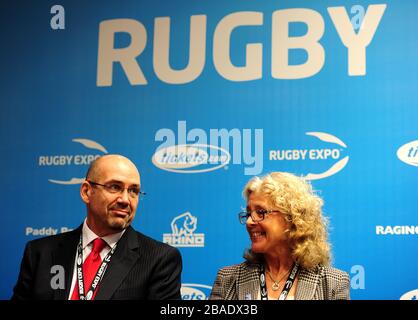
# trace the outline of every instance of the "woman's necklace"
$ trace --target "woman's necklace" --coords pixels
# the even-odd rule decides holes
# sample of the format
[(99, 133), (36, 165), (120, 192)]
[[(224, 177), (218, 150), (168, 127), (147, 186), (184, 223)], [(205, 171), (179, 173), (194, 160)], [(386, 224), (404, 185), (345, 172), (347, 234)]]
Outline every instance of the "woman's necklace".
[(277, 280), (274, 279), (271, 273), (267, 270), (266, 271), (270, 278), (273, 282), (272, 286), (272, 290), (275, 291), (279, 290), (280, 284), (281, 281), (289, 274), (290, 270), (290, 268), (282, 277), (281, 279), (277, 281)]

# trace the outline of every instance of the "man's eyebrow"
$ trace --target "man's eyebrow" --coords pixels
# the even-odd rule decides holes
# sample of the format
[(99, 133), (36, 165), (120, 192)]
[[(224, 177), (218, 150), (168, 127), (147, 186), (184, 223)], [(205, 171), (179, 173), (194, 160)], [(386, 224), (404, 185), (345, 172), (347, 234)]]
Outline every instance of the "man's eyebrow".
[[(109, 181), (105, 183), (115, 183), (124, 185), (125, 183), (122, 181), (115, 179), (111, 179), (113, 180), (109, 180)], [(129, 184), (130, 187), (140, 187), (140, 185), (136, 183), (132, 183), (134, 184)]]
[(106, 182), (107, 183), (114, 183), (123, 184), (123, 182), (115, 179), (112, 179)]

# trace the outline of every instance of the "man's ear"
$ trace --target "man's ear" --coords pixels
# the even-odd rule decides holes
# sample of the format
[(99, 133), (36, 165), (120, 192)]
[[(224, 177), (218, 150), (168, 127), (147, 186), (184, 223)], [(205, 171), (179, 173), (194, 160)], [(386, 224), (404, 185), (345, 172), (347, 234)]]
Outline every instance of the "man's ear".
[(85, 181), (82, 182), (80, 189), (80, 195), (84, 203), (89, 203), (90, 201), (91, 191), (92, 193), (91, 187), (89, 183)]

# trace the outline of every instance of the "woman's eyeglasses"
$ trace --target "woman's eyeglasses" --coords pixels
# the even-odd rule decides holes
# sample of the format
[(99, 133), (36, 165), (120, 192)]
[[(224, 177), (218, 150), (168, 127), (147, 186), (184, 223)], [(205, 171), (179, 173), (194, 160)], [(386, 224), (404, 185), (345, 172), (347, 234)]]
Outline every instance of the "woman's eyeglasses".
[(277, 210), (276, 210), (256, 209), (258, 210), (240, 212), (238, 215), (240, 223), (244, 225), (245, 225), (249, 217), (255, 222), (259, 222), (265, 219), (266, 214), (272, 213), (275, 212), (281, 212)]

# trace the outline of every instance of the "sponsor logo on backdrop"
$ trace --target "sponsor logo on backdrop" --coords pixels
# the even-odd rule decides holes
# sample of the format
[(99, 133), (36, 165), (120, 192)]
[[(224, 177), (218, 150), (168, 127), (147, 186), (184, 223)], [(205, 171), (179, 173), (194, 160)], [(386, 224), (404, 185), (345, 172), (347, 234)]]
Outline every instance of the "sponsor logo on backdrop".
[[(80, 166), (87, 166), (96, 159), (104, 154), (108, 153), (106, 149), (100, 144), (92, 140), (84, 139), (72, 139), (73, 142), (78, 143), (82, 145), (86, 148), (100, 151), (100, 154), (72, 154), (50, 155), (45, 155), (39, 156), (38, 161), (38, 166), (42, 167), (47, 166), (69, 166), (73, 165)], [(70, 185), (78, 184), (84, 182), (84, 177), (80, 178), (76, 177), (73, 177), (66, 180), (48, 179), (49, 182), (57, 184)]]
[(244, 175), (255, 175), (261, 173), (263, 169), (263, 129), (240, 129), (236, 128), (230, 129), (210, 129), (206, 131), (200, 128), (195, 128), (188, 131), (186, 121), (178, 121), (176, 132), (168, 128), (163, 128), (158, 130), (155, 135), (155, 142), (163, 142), (157, 147), (152, 159), (152, 163), (157, 167), (163, 170), (178, 173), (200, 173), (217, 170), (223, 168), (228, 168), (228, 165), (244, 165)]
[(181, 289), (181, 294), (182, 300), (207, 300), (209, 297), (212, 287), (207, 285), (197, 284), (189, 284), (183, 283)]
[(46, 236), (55, 235), (59, 233), (63, 233), (74, 230), (72, 228), (64, 227), (56, 228), (50, 227), (46, 227), (36, 228), (29, 226), (28, 225), (25, 229), (25, 235), (28, 236)]
[(411, 225), (407, 225), (387, 226), (383, 226), (379, 225), (377, 226), (376, 227), (376, 235), (418, 235), (418, 226)]
[[(347, 164), (349, 160), (349, 156), (343, 156), (343, 154), (347, 148), (346, 144), (337, 137), (328, 133), (320, 132), (308, 132), (305, 134), (320, 140), (332, 144), (327, 148), (305, 148), (279, 149), (269, 150), (269, 161), (314, 161), (335, 160), (331, 166), (326, 170), (320, 173), (309, 173), (305, 174), (305, 178), (309, 180), (316, 180), (329, 177), (341, 171)], [(340, 147), (335, 147), (336, 145)]]
[(405, 144), (398, 149), (397, 152), (397, 157), (403, 162), (410, 165), (414, 166), (418, 166), (418, 140), (416, 140)]
[(407, 292), (400, 297), (400, 300), (418, 300), (418, 289), (417, 289)]
[[(329, 55), (326, 50), (334, 50), (334, 46), (326, 48), (321, 40), (324, 33), (329, 32), (325, 27), (334, 26), (342, 41), (337, 42), (341, 47), (346, 47), (347, 72), (349, 76), (366, 76), (366, 57), (367, 47), (373, 39), (386, 8), (387, 4), (372, 4), (365, 8), (359, 4), (347, 9), (343, 6), (325, 7), (321, 8), (330, 15), (324, 19), (321, 13), (310, 8), (291, 8), (281, 9), (266, 13), (254, 11), (241, 11), (229, 12), (217, 22), (203, 13), (183, 18), (181, 24), (187, 24), (191, 27), (179, 29), (170, 21), (170, 17), (155, 17), (155, 23), (152, 29), (147, 30), (147, 25), (130, 17), (118, 17), (101, 21), (99, 25), (97, 73), (96, 86), (113, 86), (114, 64), (120, 64), (130, 85), (147, 85), (152, 71), (159, 80), (166, 84), (177, 85), (193, 82), (204, 72), (206, 66), (213, 64), (220, 77), (235, 82), (261, 80), (264, 74), (270, 74), (273, 79), (302, 79), (311, 77), (321, 71)], [(270, 43), (253, 43), (253, 39), (242, 39), (248, 45), (241, 45), (242, 49), (231, 50), (236, 37), (235, 29), (244, 27), (271, 32)], [(173, 69), (170, 63), (170, 54), (172, 50), (189, 58), (187, 66), (181, 69)], [(295, 22), (302, 23), (307, 27), (304, 35), (290, 36), (288, 31), (289, 25)], [(129, 34), (131, 40), (129, 45), (121, 48), (115, 45), (117, 35), (121, 32)], [(292, 49), (303, 50), (306, 54), (306, 60), (296, 64), (291, 62)], [(177, 34), (184, 34), (188, 42), (177, 43), (170, 36), (170, 31)], [(235, 65), (232, 53), (240, 50), (239, 55), (244, 57), (245, 65)], [(266, 59), (269, 59), (270, 72), (264, 72)], [(267, 16), (271, 17), (271, 24), (264, 24)], [(210, 63), (206, 52), (210, 49), (212, 53)], [(147, 42), (147, 33), (154, 40)], [(339, 64), (337, 68), (345, 68), (343, 64)], [(138, 59), (143, 52), (149, 53)], [(339, 70), (341, 75), (346, 71)], [(271, 56), (267, 48), (271, 48)], [(154, 67), (151, 72), (149, 66)]]
[(171, 223), (171, 228), (172, 232), (163, 234), (163, 242), (175, 247), (204, 247), (205, 237), (205, 233), (195, 233), (197, 226), (197, 217), (192, 216), (190, 212), (186, 212), (174, 218)]

